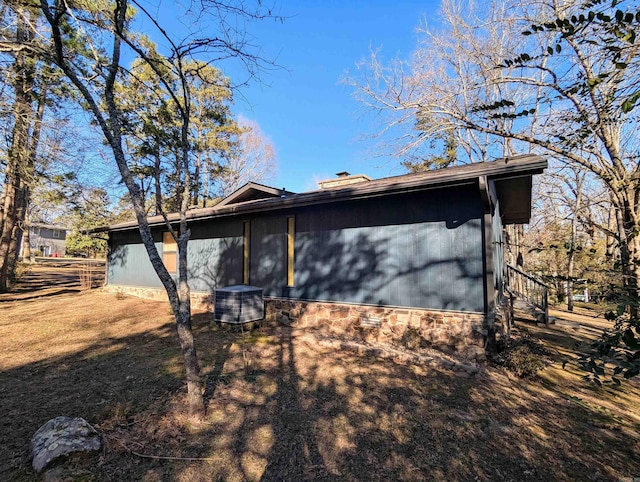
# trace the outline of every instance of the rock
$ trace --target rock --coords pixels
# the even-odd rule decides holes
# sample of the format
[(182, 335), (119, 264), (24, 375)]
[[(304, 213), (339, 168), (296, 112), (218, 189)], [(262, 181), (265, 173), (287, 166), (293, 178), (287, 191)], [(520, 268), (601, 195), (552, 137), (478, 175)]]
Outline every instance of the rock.
[(61, 416), (50, 420), (40, 427), (31, 440), (30, 448), (32, 459), (32, 467), (38, 474), (53, 461), (61, 457), (77, 452), (87, 452), (96, 451), (101, 448), (100, 436), (91, 425), (81, 418), (73, 418)]
[(455, 371), (454, 374), (454, 376), (461, 378), (470, 378), (471, 374), (465, 371)]

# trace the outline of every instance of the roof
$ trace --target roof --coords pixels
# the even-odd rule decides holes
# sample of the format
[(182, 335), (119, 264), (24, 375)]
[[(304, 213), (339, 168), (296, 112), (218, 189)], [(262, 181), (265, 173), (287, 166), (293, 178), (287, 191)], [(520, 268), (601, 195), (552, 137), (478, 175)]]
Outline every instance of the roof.
[[(214, 206), (190, 210), (186, 214), (188, 220), (202, 220), (246, 213), (260, 212), (335, 202), (393, 195), (443, 187), (478, 183), (478, 179), (482, 177), (494, 181), (505, 224), (528, 222), (531, 208), (531, 176), (542, 173), (547, 166), (547, 160), (537, 155), (521, 155), (488, 162), (476, 163), (390, 177), (359, 183), (326, 188), (297, 194), (250, 182)], [(137, 227), (137, 220), (93, 229), (92, 233), (125, 230)], [(147, 218), (150, 226), (162, 225), (166, 222), (164, 216), (155, 216)], [(167, 216), (170, 222), (176, 222), (180, 219), (176, 212)]]
[(279, 189), (264, 185), (252, 182), (248, 182), (215, 205), (216, 209), (226, 205), (254, 200), (279, 197), (293, 194), (295, 193), (287, 191), (284, 189)]
[(58, 225), (54, 225), (43, 223), (36, 222), (32, 222), (27, 225), (31, 228), (37, 228), (54, 230), (67, 231), (71, 231), (71, 229), (70, 228)]

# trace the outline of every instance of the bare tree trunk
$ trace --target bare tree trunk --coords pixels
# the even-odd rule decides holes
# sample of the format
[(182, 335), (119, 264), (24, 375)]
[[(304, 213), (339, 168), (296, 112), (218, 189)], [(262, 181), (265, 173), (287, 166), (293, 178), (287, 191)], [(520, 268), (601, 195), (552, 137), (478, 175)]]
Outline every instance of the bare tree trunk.
[(209, 160), (205, 159), (203, 166), (203, 170), (204, 172), (202, 176), (203, 183), (202, 194), (202, 207), (206, 207), (207, 200), (209, 196), (210, 171), (209, 166)]
[(24, 232), (22, 240), (22, 247), (23, 259), (30, 263), (31, 256), (30, 241), (31, 243), (30, 236), (30, 229), (28, 221), (24, 227)]
[(573, 243), (575, 243), (575, 238), (572, 236), (571, 246), (568, 255), (567, 282), (566, 286), (567, 302), (567, 307), (568, 311), (572, 312), (574, 308), (573, 291), (573, 278), (575, 263), (575, 248)]
[(571, 224), (570, 243), (568, 255), (567, 279), (567, 309), (571, 312), (574, 308), (573, 291), (574, 281), (575, 259), (577, 241), (577, 226), (579, 220), (578, 215), (582, 207), (582, 190), (585, 179), (585, 175), (581, 174), (579, 170), (574, 170), (575, 176), (575, 187), (574, 191), (575, 195)]
[(17, 193), (20, 193), (21, 181), (14, 163), (12, 162), (14, 166), (11, 173), (10, 183), (5, 187), (6, 189), (4, 221), (0, 235), (0, 292), (7, 290), (8, 286), (9, 270), (8, 272), (9, 265), (8, 261), (11, 247), (11, 241), (14, 234), (14, 229), (16, 225), (16, 212), (17, 208), (16, 203)]
[[(194, 415), (203, 415), (205, 411), (203, 395), (203, 387), (200, 374), (200, 368), (196, 353), (193, 336), (191, 322), (190, 287), (188, 283), (188, 243), (190, 236), (186, 214), (191, 203), (191, 197), (193, 182), (189, 168), (189, 127), (191, 110), (189, 86), (182, 78), (182, 104), (181, 148), (180, 158), (184, 179), (180, 202), (180, 231), (178, 241), (178, 289), (179, 313), (176, 317), (177, 323), (177, 330), (182, 350), (187, 380), (189, 412)], [(181, 57), (179, 59), (179, 74), (183, 73)]]
[(162, 201), (161, 173), (161, 160), (159, 150), (156, 150), (155, 154), (154, 165), (154, 171), (155, 193), (155, 214), (159, 215), (163, 212)]
[(638, 284), (640, 279), (640, 239), (635, 235), (630, 242), (630, 258), (631, 260), (629, 268), (631, 274), (629, 277), (628, 291), (634, 295), (631, 299), (630, 308), (630, 313), (633, 318), (638, 319), (640, 307), (640, 292)]
[[(84, 107), (92, 113), (112, 151), (122, 179), (129, 193), (138, 224), (141, 238), (153, 267), (167, 293), (173, 312), (185, 366), (188, 391), (188, 408), (192, 414), (204, 413), (204, 406), (200, 371), (191, 329), (190, 289), (188, 284), (187, 249), (190, 234), (187, 223), (187, 212), (191, 199), (193, 185), (189, 170), (189, 140), (190, 102), (189, 81), (185, 73), (184, 59), (193, 52), (173, 43), (172, 39), (157, 25), (160, 32), (171, 46), (172, 57), (165, 59), (178, 80), (168, 78), (156, 58), (149, 55), (148, 47), (136, 41), (136, 36), (129, 32), (127, 20), (130, 4), (129, 0), (113, 0), (101, 11), (100, 22), (106, 19), (103, 31), (108, 38), (102, 42), (104, 54), (96, 66), (102, 74), (101, 83), (89, 84), (84, 71), (77, 68), (77, 64), (71, 56), (75, 53), (66, 42), (68, 28), (74, 29), (75, 18), (69, 23), (70, 8), (65, 1), (56, 0), (53, 4), (43, 1), (35, 4), (48, 24), (51, 33), (52, 47), (47, 52), (82, 98)], [(145, 195), (131, 171), (125, 151), (123, 116), (117, 100), (116, 83), (122, 71), (121, 50), (125, 44), (150, 67), (159, 81), (164, 92), (169, 96), (182, 124), (182, 136), (180, 152), (175, 155), (176, 168), (178, 172), (176, 179), (177, 188), (171, 193), (173, 205), (179, 212), (179, 227), (178, 232), (168, 220), (165, 225), (178, 242), (178, 278), (177, 282), (164, 265), (153, 238), (145, 206)], [(214, 14), (227, 28), (223, 16), (226, 7), (242, 14), (247, 11), (237, 4), (227, 6), (222, 1), (223, 14)], [(240, 48), (221, 47), (233, 55), (243, 57), (242, 48), (244, 44), (240, 44)], [(202, 6), (202, 13), (207, 11), (206, 2)], [(247, 12), (248, 17), (257, 18), (255, 14)]]
[(620, 263), (623, 276), (623, 286), (628, 299), (629, 307), (629, 311), (632, 317), (638, 318), (638, 305), (640, 298), (640, 294), (638, 290), (638, 282), (640, 278), (640, 238), (634, 233), (637, 225), (635, 213), (637, 208), (633, 203), (636, 197), (627, 195), (621, 200), (618, 198), (614, 198), (614, 202), (619, 238)]
[[(16, 232), (15, 228), (18, 221), (19, 198), (25, 186), (24, 179), (24, 171), (27, 165), (28, 159), (30, 120), (32, 116), (31, 94), (34, 84), (35, 63), (23, 52), (17, 52), (13, 68), (15, 72), (14, 89), (14, 124), (10, 147), (7, 154), (8, 160), (7, 175), (10, 181), (6, 185), (4, 218), (0, 235), (0, 291), (6, 291), (8, 286), (9, 264), (12, 237)], [(17, 42), (27, 42), (32, 33), (22, 20), (18, 22), (16, 33)]]
[(202, 155), (199, 151), (196, 155), (195, 172), (194, 174), (192, 196), (192, 201), (194, 205), (198, 206), (199, 204), (200, 179), (201, 173), (201, 157)]
[(622, 243), (620, 247), (620, 255), (623, 274), (623, 284), (627, 295), (629, 299), (629, 311), (632, 317), (638, 318), (640, 295), (638, 284), (640, 277), (640, 239), (636, 236), (631, 236), (627, 238), (626, 243)]
[(38, 105), (35, 118), (33, 124), (33, 131), (30, 137), (26, 163), (22, 178), (22, 189), (18, 196), (16, 204), (16, 219), (9, 252), (9, 256), (7, 260), (7, 270), (8, 276), (11, 281), (15, 281), (15, 270), (19, 251), (18, 240), (22, 238), (22, 233), (29, 232), (25, 225), (26, 215), (31, 198), (31, 187), (33, 184), (33, 178), (38, 146), (39, 145), (46, 102), (46, 87), (43, 86), (38, 98)]
[(4, 223), (5, 211), (5, 203), (7, 199), (6, 194), (8, 190), (12, 175), (10, 168), (10, 163), (7, 163), (4, 169), (4, 179), (2, 188), (0, 191), (0, 234), (2, 231)]
[(30, 191), (26, 182), (23, 182), (21, 191), (17, 194), (16, 199), (15, 219), (14, 228), (11, 236), (8, 255), (6, 261), (6, 274), (8, 282), (14, 283), (15, 279), (15, 272), (19, 251), (19, 242), (22, 238), (24, 231), (24, 221), (26, 214), (27, 203), (29, 202), (30, 195)]
[(606, 255), (608, 259), (613, 259), (615, 255), (616, 245), (616, 238), (609, 233), (613, 233), (617, 231), (617, 225), (616, 218), (615, 209), (612, 205), (609, 209), (609, 213), (607, 227), (608, 229), (606, 233)]

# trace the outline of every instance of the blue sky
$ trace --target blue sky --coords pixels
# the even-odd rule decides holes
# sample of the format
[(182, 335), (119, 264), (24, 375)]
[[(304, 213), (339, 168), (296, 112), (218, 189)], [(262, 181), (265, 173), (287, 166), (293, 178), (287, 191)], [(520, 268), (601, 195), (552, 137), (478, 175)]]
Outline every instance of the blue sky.
[[(297, 192), (315, 189), (316, 180), (333, 177), (336, 172), (364, 173), (375, 179), (403, 172), (397, 160), (374, 158), (375, 140), (363, 141), (362, 137), (372, 133), (376, 127), (371, 115), (363, 117), (363, 108), (353, 97), (352, 88), (340, 82), (347, 72), (354, 72), (356, 62), (367, 56), (370, 48), (381, 48), (384, 57), (390, 59), (397, 54), (406, 57), (416, 48), (415, 29), (423, 16), (435, 22), (439, 2), (435, 1), (281, 1), (279, 13), (287, 18), (283, 23), (268, 21), (252, 26), (250, 31), (262, 46), (266, 56), (275, 59), (283, 68), (266, 74), (262, 82), (243, 89), (236, 99), (234, 111), (256, 121), (276, 146), (279, 166), (277, 176), (270, 184)], [(228, 75), (234, 80), (233, 72), (226, 71)]]

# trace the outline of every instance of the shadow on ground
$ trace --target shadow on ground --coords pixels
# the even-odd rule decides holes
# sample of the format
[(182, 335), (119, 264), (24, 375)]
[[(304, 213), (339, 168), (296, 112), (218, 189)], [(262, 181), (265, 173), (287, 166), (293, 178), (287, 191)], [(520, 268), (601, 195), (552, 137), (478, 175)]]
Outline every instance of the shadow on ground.
[[(38, 480), (28, 466), (28, 442), (34, 431), (48, 419), (58, 415), (83, 416), (104, 435), (105, 451), (74, 470), (91, 480), (199, 481), (354, 480), (615, 480), (640, 474), (638, 426), (614, 410), (576, 397), (562, 385), (516, 379), (501, 370), (488, 367), (475, 377), (440, 369), (406, 365), (324, 346), (312, 333), (290, 327), (265, 326), (246, 335), (212, 324), (210, 314), (196, 314), (192, 320), (205, 383), (208, 414), (204, 421), (196, 423), (185, 416), (181, 361), (173, 326), (166, 305), (94, 292), (82, 295), (57, 295), (27, 304), (30, 311), (38, 305), (75, 306), (73, 313), (65, 310), (30, 335), (66, 345), (64, 353), (48, 354), (33, 339), (23, 343), (21, 359), (2, 356), (0, 411), (3, 415), (0, 433), (0, 480)], [(14, 343), (19, 342), (19, 332), (39, 321), (19, 312), (20, 302), (9, 307), (14, 315), (1, 340), (0, 348), (8, 347), (7, 333), (15, 333)], [(51, 333), (66, 323), (70, 330)]]
[[(80, 263), (68, 263), (63, 265), (53, 266), (33, 264), (29, 265), (25, 264), (20, 266), (17, 281), (11, 286), (10, 293), (0, 293), (0, 302), (22, 301), (37, 298), (79, 292), (83, 290), (80, 280), (80, 272), (84, 269)], [(105, 265), (97, 265), (92, 267), (90, 280), (92, 289), (102, 286), (105, 278)]]

